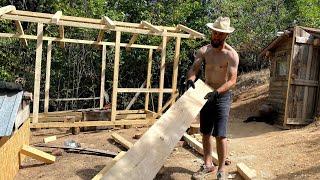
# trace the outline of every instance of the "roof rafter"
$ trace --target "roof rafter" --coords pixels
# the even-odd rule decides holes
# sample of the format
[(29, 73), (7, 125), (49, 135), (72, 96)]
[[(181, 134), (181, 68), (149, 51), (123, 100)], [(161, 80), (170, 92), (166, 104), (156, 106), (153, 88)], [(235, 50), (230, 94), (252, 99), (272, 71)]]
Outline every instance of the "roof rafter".
[(164, 32), (159, 28), (146, 21), (141, 21), (141, 24), (145, 27), (146, 27), (154, 32), (155, 32), (159, 33)]
[(190, 34), (196, 37), (203, 38), (205, 37), (204, 34), (198, 32), (192, 29), (180, 24), (179, 25), (178, 23), (177, 28)]
[(15, 6), (11, 5), (9, 5), (7, 6), (1, 7), (0, 10), (0, 16), (9, 12), (14, 11), (16, 10)]
[(62, 16), (62, 11), (57, 11), (52, 17), (52, 22), (56, 24), (57, 24)]

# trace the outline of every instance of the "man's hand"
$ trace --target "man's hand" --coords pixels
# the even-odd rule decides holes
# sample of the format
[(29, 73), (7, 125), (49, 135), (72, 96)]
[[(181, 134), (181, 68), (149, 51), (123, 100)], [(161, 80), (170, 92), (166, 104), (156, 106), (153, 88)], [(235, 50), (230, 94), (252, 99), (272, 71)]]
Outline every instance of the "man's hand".
[(214, 90), (213, 92), (209, 92), (204, 98), (204, 99), (208, 99), (208, 101), (215, 101), (219, 94), (218, 91)]
[(188, 89), (191, 87), (194, 89), (195, 89), (195, 85), (193, 81), (192, 80), (188, 80), (186, 83), (187, 90)]

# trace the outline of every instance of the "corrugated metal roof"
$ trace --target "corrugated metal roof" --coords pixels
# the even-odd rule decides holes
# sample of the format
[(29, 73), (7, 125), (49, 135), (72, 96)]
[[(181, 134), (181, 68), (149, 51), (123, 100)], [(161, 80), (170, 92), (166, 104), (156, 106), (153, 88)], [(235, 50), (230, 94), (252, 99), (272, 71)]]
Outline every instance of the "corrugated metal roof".
[(0, 137), (3, 136), (7, 136), (11, 135), (19, 107), (22, 99), (23, 91), (18, 92), (16, 91), (0, 91)]

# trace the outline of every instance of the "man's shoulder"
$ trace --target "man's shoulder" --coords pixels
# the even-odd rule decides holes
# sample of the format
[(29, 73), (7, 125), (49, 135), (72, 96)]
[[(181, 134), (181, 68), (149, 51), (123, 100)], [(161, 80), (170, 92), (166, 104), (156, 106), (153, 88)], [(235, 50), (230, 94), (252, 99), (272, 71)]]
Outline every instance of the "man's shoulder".
[(199, 52), (203, 55), (207, 53), (210, 49), (212, 49), (211, 45), (210, 44), (206, 44), (208, 45), (202, 46), (199, 50)]
[(237, 52), (233, 47), (228, 44), (226, 44), (226, 50), (227, 50), (229, 55), (233, 58), (239, 59), (237, 58), (239, 57)]

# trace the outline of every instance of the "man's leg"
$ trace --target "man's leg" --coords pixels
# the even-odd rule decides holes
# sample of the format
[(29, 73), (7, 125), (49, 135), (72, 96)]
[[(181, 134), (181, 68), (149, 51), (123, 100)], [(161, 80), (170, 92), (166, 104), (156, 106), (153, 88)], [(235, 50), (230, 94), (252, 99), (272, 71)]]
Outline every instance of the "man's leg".
[(216, 137), (216, 143), (218, 158), (219, 163), (218, 165), (219, 167), (218, 166), (218, 171), (225, 171), (225, 164), (227, 153), (227, 138), (225, 137)]
[(204, 164), (209, 167), (212, 165), (212, 155), (211, 157), (213, 148), (212, 136), (211, 134), (207, 135), (204, 135), (203, 133), (203, 139), (202, 137), (203, 145), (203, 150), (204, 154), (203, 156)]

